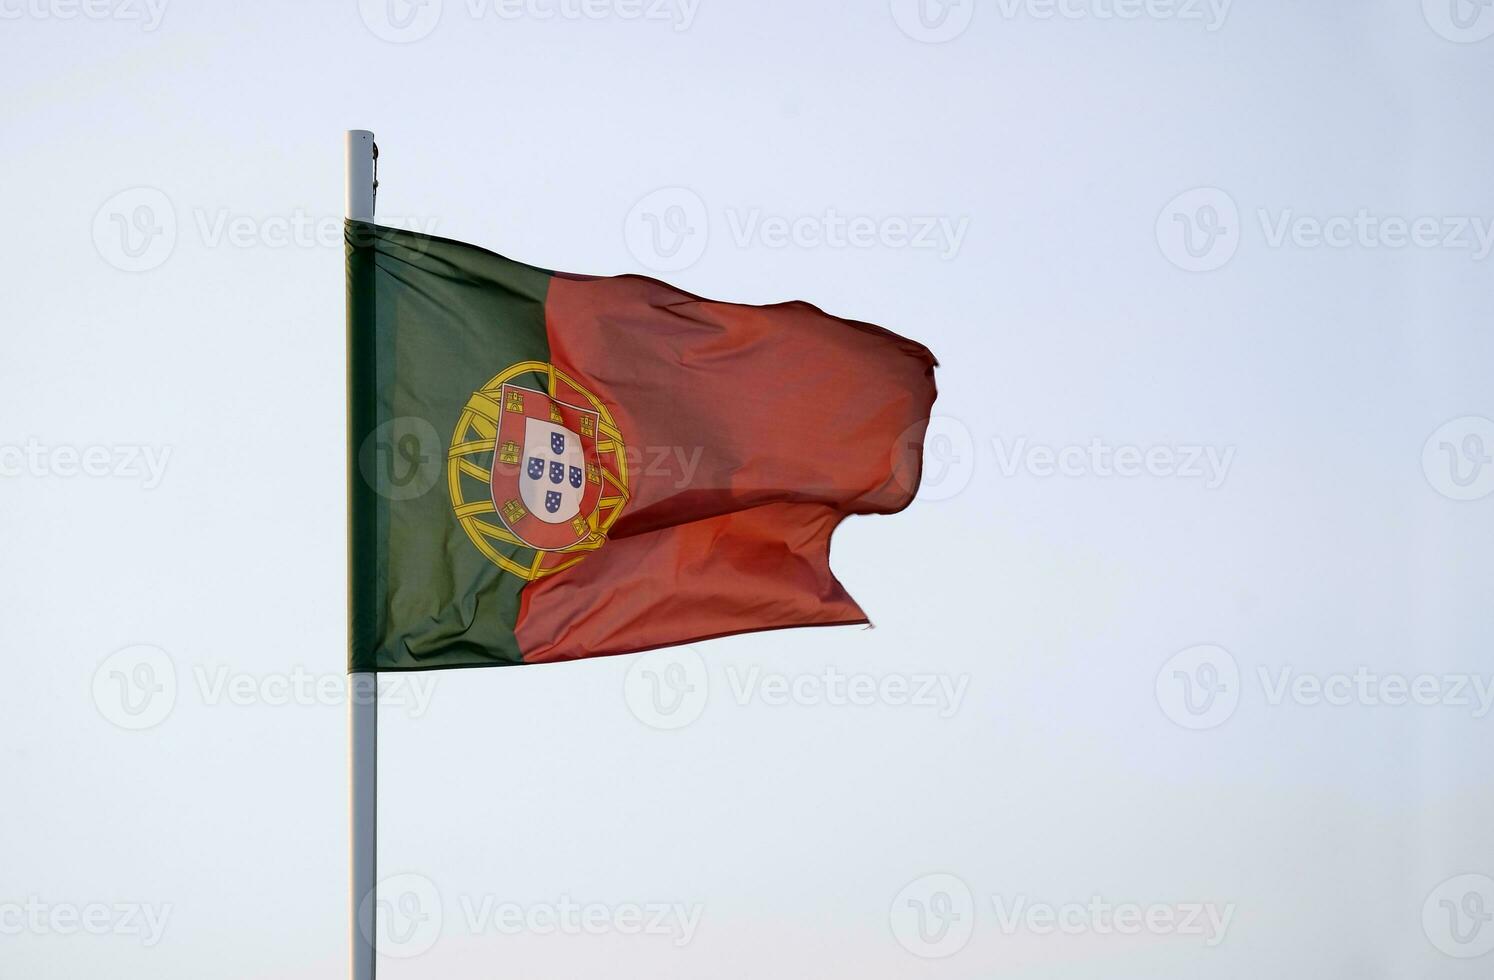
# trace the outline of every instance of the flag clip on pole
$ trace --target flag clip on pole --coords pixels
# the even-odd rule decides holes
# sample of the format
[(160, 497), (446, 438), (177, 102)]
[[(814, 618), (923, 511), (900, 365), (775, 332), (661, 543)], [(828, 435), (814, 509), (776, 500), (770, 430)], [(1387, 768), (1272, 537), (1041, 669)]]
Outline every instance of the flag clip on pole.
[[(377, 878), (377, 673), (360, 670), (349, 675), (350, 797), (350, 868), (351, 980), (374, 980), (376, 973), (375, 891)], [(346, 166), (345, 215), (349, 220), (374, 221), (377, 152), (372, 131), (352, 130), (345, 133)], [(359, 479), (356, 473), (350, 473), (349, 480)]]

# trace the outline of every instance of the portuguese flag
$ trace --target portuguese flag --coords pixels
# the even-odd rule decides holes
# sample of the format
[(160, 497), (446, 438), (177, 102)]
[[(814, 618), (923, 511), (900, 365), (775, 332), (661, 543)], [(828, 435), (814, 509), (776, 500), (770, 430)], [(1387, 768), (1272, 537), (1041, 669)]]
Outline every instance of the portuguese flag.
[(846, 515), (894, 513), (911, 503), (921, 475), (923, 435), (935, 395), (934, 358), (924, 346), (876, 326), (835, 318), (805, 303), (754, 306), (708, 301), (642, 276), (599, 278), (542, 271), (464, 243), (350, 221), (346, 228), (349, 340), (351, 670), (391, 671), (546, 662), (623, 653), (754, 630), (868, 622), (829, 569), (830, 536)]

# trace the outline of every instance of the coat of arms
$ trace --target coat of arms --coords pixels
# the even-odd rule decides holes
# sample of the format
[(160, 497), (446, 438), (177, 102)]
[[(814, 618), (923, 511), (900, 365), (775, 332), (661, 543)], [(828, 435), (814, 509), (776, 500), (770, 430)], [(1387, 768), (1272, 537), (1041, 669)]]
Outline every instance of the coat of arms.
[(448, 461), (448, 480), (455, 515), (474, 544), (501, 568), (531, 580), (568, 567), (601, 545), (628, 498), (628, 474), (622, 437), (605, 405), (549, 363), (523, 362), (505, 370), (472, 396), (456, 428)]

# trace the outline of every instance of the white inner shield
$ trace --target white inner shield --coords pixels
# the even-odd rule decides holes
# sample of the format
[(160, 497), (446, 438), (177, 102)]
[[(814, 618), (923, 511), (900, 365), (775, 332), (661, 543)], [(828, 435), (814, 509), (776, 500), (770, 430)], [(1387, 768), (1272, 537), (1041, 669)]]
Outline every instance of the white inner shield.
[(521, 498), (531, 513), (544, 522), (554, 524), (566, 523), (579, 513), (585, 486), (585, 459), (579, 435), (556, 423), (528, 418), (526, 422), (524, 449), (521, 460), (520, 487)]

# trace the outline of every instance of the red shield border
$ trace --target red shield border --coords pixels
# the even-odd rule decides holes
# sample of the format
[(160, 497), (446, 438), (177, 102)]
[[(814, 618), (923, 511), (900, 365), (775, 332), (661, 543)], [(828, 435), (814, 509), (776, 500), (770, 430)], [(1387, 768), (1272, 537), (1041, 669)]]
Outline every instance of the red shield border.
[[(543, 392), (505, 383), (500, 390), (500, 410), (490, 482), (493, 502), (501, 521), (513, 535), (525, 544), (540, 551), (563, 551), (586, 541), (595, 528), (595, 514), (602, 489), (596, 437), (601, 419), (596, 411), (562, 402)], [(526, 418), (559, 423), (580, 438), (586, 467), (579, 513), (569, 522), (553, 524), (542, 521), (529, 511), (520, 494)]]

